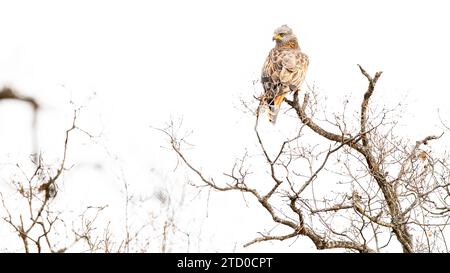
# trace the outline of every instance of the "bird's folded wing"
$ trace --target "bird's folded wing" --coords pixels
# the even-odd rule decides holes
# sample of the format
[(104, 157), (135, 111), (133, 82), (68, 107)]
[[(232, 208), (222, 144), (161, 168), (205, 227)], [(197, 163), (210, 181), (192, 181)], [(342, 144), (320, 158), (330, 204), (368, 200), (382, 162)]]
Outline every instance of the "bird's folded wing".
[(284, 54), (283, 55), (281, 61), (283, 68), (287, 69), (289, 72), (293, 72), (298, 69), (299, 69), (298, 64), (299, 60), (299, 55), (294, 52), (289, 51)]
[(279, 76), (282, 84), (289, 85), (293, 85), (299, 88), (302, 81), (303, 81), (309, 62), (307, 55), (304, 54), (298, 51), (299, 52), (286, 52), (282, 59), (282, 68)]

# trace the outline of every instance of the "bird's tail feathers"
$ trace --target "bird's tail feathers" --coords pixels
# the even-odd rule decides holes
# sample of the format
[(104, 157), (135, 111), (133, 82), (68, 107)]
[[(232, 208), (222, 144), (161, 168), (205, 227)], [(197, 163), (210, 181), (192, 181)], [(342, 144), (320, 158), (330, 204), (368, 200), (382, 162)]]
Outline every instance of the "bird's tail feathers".
[(280, 106), (284, 99), (285, 95), (284, 93), (283, 95), (281, 95), (277, 96), (269, 101), (269, 110), (268, 114), (269, 118), (269, 121), (274, 124), (276, 123), (276, 119), (279, 111), (280, 110)]
[(279, 107), (278, 107), (274, 105), (269, 105), (269, 109), (268, 113), (269, 121), (273, 124), (277, 123), (276, 122), (277, 116), (279, 111)]

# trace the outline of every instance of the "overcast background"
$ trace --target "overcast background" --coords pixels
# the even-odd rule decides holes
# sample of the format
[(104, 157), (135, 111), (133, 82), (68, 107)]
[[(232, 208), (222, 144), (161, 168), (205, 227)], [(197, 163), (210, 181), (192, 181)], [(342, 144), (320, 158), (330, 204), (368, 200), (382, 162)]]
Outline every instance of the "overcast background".
[[(315, 85), (330, 111), (337, 111), (347, 96), (358, 104), (367, 85), (356, 65), (360, 64), (370, 73), (384, 71), (376, 92), (376, 103), (391, 106), (406, 102), (400, 133), (414, 139), (441, 132), (438, 111), (444, 120), (450, 120), (448, 104), (450, 55), (448, 1), (235, 1), (2, 1), (0, 5), (0, 86), (10, 85), (23, 94), (35, 97), (43, 105), (38, 120), (39, 149), (46, 155), (47, 162), (56, 162), (60, 159), (64, 132), (70, 125), (73, 106), (83, 106), (78, 126), (98, 137), (94, 140), (76, 133), (69, 151), (71, 163), (76, 165), (72, 175), (64, 176), (64, 199), (58, 195), (60, 205), (71, 211), (92, 204), (110, 204), (109, 214), (119, 222), (123, 213), (123, 180), (129, 182), (131, 191), (146, 200), (162, 189), (178, 204), (177, 213), (180, 229), (192, 235), (189, 246), (181, 233), (173, 235), (172, 251), (315, 251), (311, 243), (305, 240), (261, 244), (244, 250), (242, 245), (256, 237), (258, 233), (274, 227), (268, 215), (255, 203), (246, 204), (240, 194), (213, 193), (207, 202), (207, 194), (195, 195), (197, 189), (185, 185), (189, 178), (183, 168), (177, 168), (176, 156), (167, 149), (167, 139), (152, 127), (163, 128), (168, 121), (183, 119), (183, 131), (193, 131), (189, 139), (196, 146), (188, 152), (204, 171), (215, 177), (230, 169), (236, 157), (242, 155), (245, 148), (254, 145), (253, 118), (241, 110), (240, 99), (249, 101), (262, 90), (254, 81), (259, 79), (261, 68), (268, 52), (273, 46), (272, 31), (282, 24), (288, 24), (298, 36), (302, 50), (310, 56), (310, 66), (306, 79), (309, 86)], [(6, 192), (10, 186), (11, 164), (27, 162), (31, 151), (31, 110), (19, 103), (1, 101), (0, 106), (0, 189)], [(278, 136), (286, 135), (281, 123), (274, 127), (266, 126), (266, 130)], [(147, 206), (163, 216), (167, 212), (157, 203), (150, 200)], [(2, 224), (1, 238), (10, 238), (11, 230)], [(148, 214), (135, 215), (135, 222), (147, 220)]]

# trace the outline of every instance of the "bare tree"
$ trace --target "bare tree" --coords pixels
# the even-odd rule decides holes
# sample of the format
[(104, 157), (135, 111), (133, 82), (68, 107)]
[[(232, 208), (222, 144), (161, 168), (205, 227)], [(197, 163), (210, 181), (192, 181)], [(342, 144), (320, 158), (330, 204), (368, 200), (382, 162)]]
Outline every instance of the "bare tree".
[[(74, 110), (71, 127), (65, 131), (65, 138), (62, 147), (62, 158), (58, 167), (53, 167), (46, 164), (40, 154), (33, 158), (34, 170), (30, 175), (17, 164), (16, 167), (22, 174), (20, 179), (12, 181), (20, 200), (18, 205), (17, 201), (12, 206), (16, 208), (25, 208), (12, 211), (9, 207), (1, 191), (0, 196), (3, 208), (6, 214), (2, 219), (10, 225), (22, 241), (25, 252), (41, 252), (45, 251), (56, 252), (62, 252), (66, 251), (69, 245), (77, 243), (82, 237), (78, 237), (70, 244), (67, 242), (60, 242), (60, 238), (57, 237), (58, 231), (55, 231), (59, 225), (64, 228), (64, 220), (59, 216), (63, 213), (52, 208), (51, 204), (58, 192), (58, 183), (61, 179), (63, 172), (67, 171), (66, 162), (69, 141), (71, 134), (74, 130), (82, 130), (77, 127), (76, 122), (78, 115), (78, 111)], [(28, 98), (23, 100), (33, 103), (31, 105), (38, 105), (33, 98)], [(104, 207), (94, 208), (98, 214)], [(91, 225), (95, 220), (97, 215), (88, 221)], [(86, 218), (86, 212), (81, 215), (82, 223), (85, 216)], [(89, 230), (89, 224), (85, 230)]]
[[(74, 107), (73, 116), (62, 140), (58, 145), (61, 151), (60, 158), (56, 163), (48, 163), (43, 153), (37, 153), (36, 147), (30, 162), (25, 162), (10, 164), (10, 172), (2, 170), (1, 179), (6, 182), (6, 187), (0, 189), (0, 218), (19, 239), (20, 245), (15, 244), (3, 245), (5, 251), (44, 252), (129, 252), (170, 251), (172, 243), (178, 235), (186, 239), (189, 251), (189, 235), (177, 226), (177, 214), (180, 210), (182, 203), (177, 203), (171, 198), (179, 198), (169, 193), (168, 183), (163, 184), (168, 188), (158, 190), (151, 196), (152, 192), (147, 193), (151, 198), (145, 197), (146, 193), (137, 194), (132, 188), (133, 184), (127, 181), (123, 169), (119, 166), (120, 173), (116, 179), (123, 184), (123, 192), (124, 199), (117, 200), (118, 205), (124, 205), (123, 223), (120, 219), (115, 222), (105, 216), (105, 212), (109, 210), (112, 204), (89, 205), (80, 209), (69, 212), (59, 206), (58, 196), (67, 196), (77, 194), (64, 192), (65, 175), (73, 173), (77, 166), (77, 162), (70, 163), (69, 154), (74, 153), (74, 141), (73, 134), (77, 132), (96, 142), (98, 137), (79, 127), (79, 118), (82, 107)], [(17, 100), (31, 105), (34, 111), (34, 115), (32, 127), (34, 141), (36, 145), (36, 125), (37, 115), (40, 105), (35, 98), (23, 95), (11, 88), (5, 87), (0, 90), (0, 100)], [(154, 203), (149, 204), (148, 199), (152, 199), (162, 207), (162, 213), (154, 214)]]
[[(428, 135), (414, 142), (396, 135), (395, 108), (378, 110), (370, 104), (377, 82), (383, 72), (378, 72), (372, 77), (359, 65), (360, 72), (369, 81), (355, 119), (349, 118), (344, 111), (330, 118), (318, 119), (318, 105), (315, 95), (311, 100), (308, 92), (301, 103), (296, 92), (291, 100), (284, 100), (293, 109), (300, 126), (291, 139), (285, 139), (279, 147), (268, 147), (259, 129), (259, 106), (255, 114), (254, 131), (261, 155), (265, 163), (265, 170), (251, 169), (252, 160), (245, 156), (237, 161), (229, 172), (225, 172), (221, 182), (217, 179), (210, 178), (187, 156), (185, 139), (178, 136), (172, 123), (162, 130), (168, 137), (171, 147), (178, 157), (197, 178), (200, 184), (220, 192), (239, 191), (254, 197), (260, 205), (271, 217), (275, 223), (288, 228), (289, 232), (282, 234), (267, 232), (245, 244), (246, 248), (255, 243), (272, 240), (284, 240), (301, 236), (307, 237), (319, 249), (331, 249), (340, 248), (348, 251), (365, 252), (402, 251), (407, 253), (416, 252), (448, 252), (447, 239), (449, 235), (450, 207), (450, 179), (449, 158), (446, 152), (434, 153), (429, 149), (442, 135)], [(264, 182), (253, 183), (252, 176), (256, 172), (268, 173)]]

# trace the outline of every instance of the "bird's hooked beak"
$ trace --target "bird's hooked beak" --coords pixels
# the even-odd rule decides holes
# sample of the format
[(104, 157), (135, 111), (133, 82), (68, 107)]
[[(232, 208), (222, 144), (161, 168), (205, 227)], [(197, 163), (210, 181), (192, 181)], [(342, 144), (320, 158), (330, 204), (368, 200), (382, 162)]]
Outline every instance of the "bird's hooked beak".
[(277, 34), (275, 34), (272, 39), (274, 41), (281, 41), (283, 39), (281, 35)]

